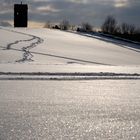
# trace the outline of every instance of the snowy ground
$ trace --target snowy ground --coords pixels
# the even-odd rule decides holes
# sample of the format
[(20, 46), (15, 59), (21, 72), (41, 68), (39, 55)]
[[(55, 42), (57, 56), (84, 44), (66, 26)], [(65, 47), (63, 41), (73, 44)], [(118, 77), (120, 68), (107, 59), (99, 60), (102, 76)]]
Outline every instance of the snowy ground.
[(30, 139), (49, 140), (60, 139), (100, 140), (117, 139), (126, 140), (139, 139), (140, 135), (140, 103), (140, 87), (140, 46), (135, 44), (115, 40), (98, 36), (88, 36), (85, 34), (80, 35), (76, 33), (64, 32), (56, 30), (44, 29), (17, 29), (0, 27), (0, 140), (19, 139), (25, 140)]
[(0, 136), (1, 140), (57, 140), (103, 140), (139, 140), (140, 136), (140, 86), (140, 82), (136, 80), (110, 80), (106, 81), (102, 80), (82, 81), (23, 81), (0, 81)]

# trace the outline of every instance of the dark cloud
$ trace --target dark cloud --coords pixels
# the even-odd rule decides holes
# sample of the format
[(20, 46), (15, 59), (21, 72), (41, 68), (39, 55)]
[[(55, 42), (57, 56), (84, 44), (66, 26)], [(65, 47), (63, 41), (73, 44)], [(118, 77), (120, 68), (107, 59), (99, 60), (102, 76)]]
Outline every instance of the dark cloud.
[[(126, 22), (135, 24), (139, 27), (140, 19), (140, 14), (139, 16), (140, 10), (140, 1), (138, 0), (23, 0), (23, 3), (27, 3), (29, 6), (29, 20), (32, 21), (46, 22), (47, 21), (59, 22), (63, 19), (68, 19), (71, 23), (75, 24), (79, 24), (86, 21), (89, 22), (95, 26), (98, 27), (101, 25), (107, 15), (113, 15), (116, 17), (119, 22)], [(12, 20), (13, 18), (13, 4), (16, 3), (20, 3), (20, 0), (1, 0), (0, 5), (0, 20)]]

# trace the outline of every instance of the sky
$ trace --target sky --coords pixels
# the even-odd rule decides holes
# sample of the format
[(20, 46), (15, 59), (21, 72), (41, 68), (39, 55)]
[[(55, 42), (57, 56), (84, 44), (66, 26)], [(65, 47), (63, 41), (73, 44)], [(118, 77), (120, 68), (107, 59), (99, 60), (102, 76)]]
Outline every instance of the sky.
[[(33, 25), (40, 25), (44, 24), (49, 21), (51, 22), (58, 23), (62, 21), (63, 20), (67, 20), (72, 24), (78, 24), (78, 25), (84, 22), (88, 22), (95, 27), (100, 27), (108, 15), (112, 15), (116, 18), (119, 23), (125, 22), (130, 24), (134, 24), (139, 27), (140, 25), (140, 0), (22, 0), (23, 3), (28, 4), (29, 10), (29, 21), (33, 27)], [(4, 21), (8, 21), (12, 23), (13, 25), (13, 14), (14, 16), (13, 6), (15, 3), (19, 3), (22, 1), (20, 0), (0, 0), (0, 22)]]

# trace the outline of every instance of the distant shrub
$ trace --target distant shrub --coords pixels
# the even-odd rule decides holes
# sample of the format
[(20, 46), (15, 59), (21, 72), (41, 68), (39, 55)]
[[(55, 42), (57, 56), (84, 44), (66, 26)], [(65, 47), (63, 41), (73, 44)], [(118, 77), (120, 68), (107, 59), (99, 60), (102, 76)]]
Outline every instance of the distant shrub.
[(61, 28), (57, 25), (53, 26), (53, 29), (59, 29)]

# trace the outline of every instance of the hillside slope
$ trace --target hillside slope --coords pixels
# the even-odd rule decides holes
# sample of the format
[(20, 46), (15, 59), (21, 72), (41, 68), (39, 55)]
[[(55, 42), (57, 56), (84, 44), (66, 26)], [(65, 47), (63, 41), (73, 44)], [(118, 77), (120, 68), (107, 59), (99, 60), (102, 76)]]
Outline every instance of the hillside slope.
[(88, 37), (80, 35), (73, 33), (65, 32), (57, 30), (43, 29), (28, 29), (20, 28), (16, 29), (12, 28), (2, 28), (1, 26), (0, 31), (1, 38), (0, 39), (0, 66), (1, 72), (61, 72), (112, 72), (117, 73), (115, 72), (122, 73), (140, 73), (139, 67), (140, 65), (140, 54), (138, 48), (137, 50), (130, 47), (134, 44), (129, 45), (129, 43), (123, 44), (123, 45), (118, 42), (113, 43), (107, 40), (103, 40), (102, 38)]

